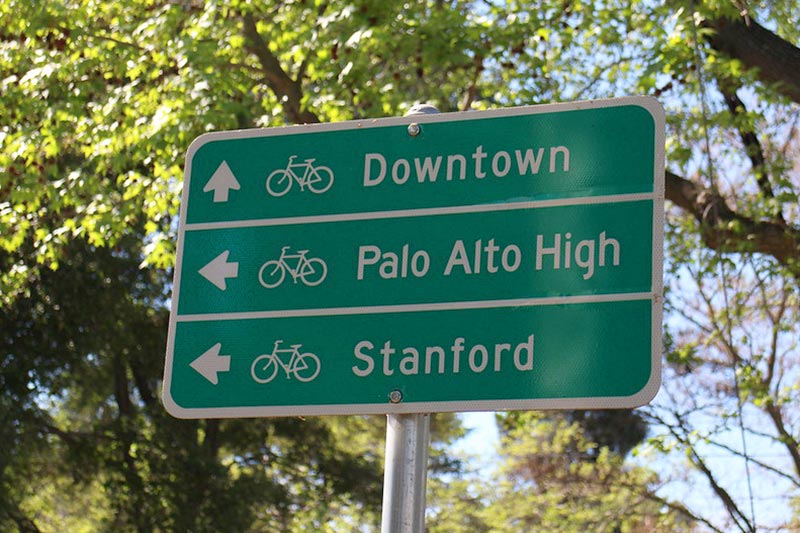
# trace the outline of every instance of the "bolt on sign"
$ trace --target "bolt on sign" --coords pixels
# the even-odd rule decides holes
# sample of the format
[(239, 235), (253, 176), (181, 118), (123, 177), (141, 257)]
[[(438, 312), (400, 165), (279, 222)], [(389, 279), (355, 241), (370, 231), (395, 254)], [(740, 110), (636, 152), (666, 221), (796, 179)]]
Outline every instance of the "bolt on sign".
[(660, 385), (665, 112), (653, 98), (633, 98), (206, 134), (195, 140), (187, 153), (164, 382), (164, 404), (177, 417), (230, 417), (491, 410), (637, 407), (651, 400)]

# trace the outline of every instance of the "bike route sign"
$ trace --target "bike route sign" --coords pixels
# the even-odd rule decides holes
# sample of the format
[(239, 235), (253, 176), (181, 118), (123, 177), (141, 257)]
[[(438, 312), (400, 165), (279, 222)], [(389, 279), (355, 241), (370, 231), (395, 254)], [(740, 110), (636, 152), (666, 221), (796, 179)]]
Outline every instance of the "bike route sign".
[(206, 134), (194, 141), (187, 154), (164, 381), (164, 404), (172, 415), (185, 418), (533, 409), (619, 408), (640, 406), (652, 398), (660, 386), (664, 175), (664, 111), (653, 98), (633, 98)]

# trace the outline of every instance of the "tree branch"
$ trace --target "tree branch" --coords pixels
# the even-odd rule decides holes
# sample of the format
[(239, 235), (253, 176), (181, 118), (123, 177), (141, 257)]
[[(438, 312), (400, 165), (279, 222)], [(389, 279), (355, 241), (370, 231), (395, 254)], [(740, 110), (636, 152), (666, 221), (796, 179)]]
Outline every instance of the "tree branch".
[(795, 278), (800, 278), (800, 232), (795, 228), (776, 221), (760, 221), (733, 211), (728, 205), (723, 196), (667, 170), (665, 177), (666, 198), (693, 216), (700, 223), (702, 239), (710, 249), (731, 252), (757, 252), (772, 256), (792, 273)]
[(204, 450), (211, 461), (215, 461), (219, 450), (220, 442), (220, 421), (217, 419), (209, 419), (205, 421), (205, 437), (203, 443)]
[(113, 359), (114, 396), (119, 410), (119, 418), (128, 418), (132, 415), (133, 405), (130, 396), (125, 366), (118, 354)]
[[(757, 466), (778, 476), (795, 486), (800, 488), (800, 479), (793, 475), (784, 471), (781, 469), (768, 464), (754, 457), (746, 455), (743, 452), (721, 442), (709, 438), (708, 442), (709, 444), (719, 448), (732, 455), (751, 462)], [(773, 436), (769, 436), (770, 438), (774, 438)]]
[(775, 427), (779, 435), (779, 440), (783, 443), (791, 457), (794, 464), (795, 471), (800, 475), (800, 443), (787, 431), (780, 407), (771, 403), (764, 408), (772, 420)]
[[(724, 531), (716, 527), (707, 519), (699, 515), (694, 513), (687, 507), (681, 503), (677, 503), (659, 496), (653, 492), (648, 491), (645, 496), (651, 500), (667, 507), (673, 511), (683, 515), (693, 521), (701, 523), (705, 525), (716, 533), (724, 533)], [(630, 488), (635, 488), (635, 486), (631, 486)]]
[(673, 413), (676, 420), (676, 425), (669, 424), (665, 425), (672, 436), (685, 446), (688, 453), (688, 458), (691, 462), (705, 477), (714, 493), (724, 505), (729, 515), (741, 532), (745, 533), (755, 532), (754, 526), (738, 506), (727, 490), (719, 484), (713, 473), (697, 451), (694, 445), (688, 437), (691, 433), (686, 426), (682, 417), (677, 413)]
[(312, 112), (302, 108), (302, 77), (294, 81), (281, 66), (277, 57), (270, 51), (269, 47), (258, 31), (256, 23), (252, 13), (244, 13), (243, 18), (243, 33), (247, 43), (247, 49), (258, 58), (260, 64), (268, 86), (282, 104), (286, 116), (289, 121), (297, 124), (308, 123), (319, 123), (319, 118)]
[(28, 517), (20, 508), (16, 502), (8, 502), (2, 506), (2, 510), (6, 516), (12, 520), (16, 525), (20, 533), (42, 533), (32, 518)]
[(744, 532), (755, 532), (754, 526), (749, 520), (738, 506), (730, 495), (717, 481), (712, 472), (692, 446), (690, 449), (690, 460), (705, 476), (715, 494), (718, 496), (728, 511), (729, 514), (739, 528)]
[[(772, 189), (766, 167), (766, 161), (763, 148), (755, 132), (752, 128), (736, 125), (747, 155), (750, 160), (758, 185), (765, 197), (770, 198), (774, 198), (774, 193)], [(735, 88), (728, 86), (728, 84), (721, 82), (719, 87), (728, 108), (735, 122), (737, 118), (746, 113), (746, 109), (745, 105), (737, 95)]]
[(723, 18), (722, 19), (706, 21), (705, 25), (715, 31), (708, 39), (714, 49), (740, 61), (748, 67), (758, 69), (758, 76), (763, 82), (775, 84), (779, 92), (796, 103), (800, 103), (800, 49), (769, 30), (763, 27), (749, 17), (745, 19), (732, 20)]
[(152, 408), (156, 403), (156, 398), (148, 382), (147, 373), (142, 369), (139, 361), (129, 360), (129, 366), (132, 372), (136, 388), (139, 392), (139, 396), (147, 408)]

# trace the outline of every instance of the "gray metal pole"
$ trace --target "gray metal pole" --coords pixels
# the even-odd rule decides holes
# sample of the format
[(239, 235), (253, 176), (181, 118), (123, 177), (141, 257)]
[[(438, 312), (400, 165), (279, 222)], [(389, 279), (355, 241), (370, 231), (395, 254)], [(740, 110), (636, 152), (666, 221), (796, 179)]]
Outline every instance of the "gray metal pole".
[[(423, 533), (425, 523), (427, 466), (430, 440), (430, 413), (387, 415), (387, 424), (381, 533)], [(440, 112), (434, 106), (426, 104), (417, 104), (410, 109), (406, 116), (433, 114)], [(396, 401), (402, 401), (398, 390), (392, 393), (397, 393)]]
[(381, 533), (422, 533), (424, 529), (426, 481), (428, 455), (430, 439), (430, 414), (415, 414), (387, 415), (386, 449)]

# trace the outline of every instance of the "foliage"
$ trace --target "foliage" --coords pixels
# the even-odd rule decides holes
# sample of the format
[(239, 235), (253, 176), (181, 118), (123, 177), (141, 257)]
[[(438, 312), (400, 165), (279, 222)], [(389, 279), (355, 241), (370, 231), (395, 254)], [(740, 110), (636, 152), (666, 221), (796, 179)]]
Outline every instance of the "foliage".
[(572, 421), (563, 413), (528, 412), (505, 415), (498, 421), (504, 429), (499, 451), (500, 460), (490, 479), (481, 479), (478, 473), (471, 473), (444, 486), (435, 483), (432, 488), (436, 503), (430, 513), (428, 526), (432, 532), (457, 531), (492, 532), (541, 531), (571, 533), (588, 531), (629, 533), (680, 532), (696, 532), (695, 519), (678, 504), (670, 502), (657, 494), (661, 483), (653, 472), (644, 466), (626, 464), (624, 456), (592, 440), (578, 421)]
[[(510, 426), (507, 450), (592, 450), (592, 459), (537, 464), (553, 471), (546, 481), (510, 458), (508, 473), (529, 473), (492, 494), (458, 494), (434, 483), (435, 491), (457, 513), (471, 502), (499, 499), (509, 505), (509, 520), (556, 520), (560, 508), (535, 483), (550, 483), (581, 509), (576, 521), (641, 526), (639, 511), (652, 511), (655, 478), (620, 459), (641, 434), (641, 417), (650, 422), (649, 452), (690, 472), (690, 493), (678, 508), (709, 531), (752, 531), (793, 527), (800, 480), (797, 353), (800, 256), (797, 204), (800, 108), (800, 7), (794, 2), (594, 0), (428, 1), (117, 0), (113, 2), (0, 0), (0, 440), (0, 530), (47, 531), (55, 516), (68, 516), (70, 526), (120, 531), (337, 530), (376, 523), (383, 426), (374, 418), (236, 421), (177, 421), (166, 417), (158, 400), (184, 150), (192, 139), (205, 131), (403, 114), (414, 102), (425, 101), (450, 111), (634, 94), (657, 95), (667, 110), (666, 370), (663, 392), (652, 406), (631, 417), (630, 439), (604, 435), (604, 415), (572, 414)], [(784, 497), (765, 509), (726, 473), (733, 466), (778, 487)], [(622, 483), (649, 497), (636, 512), (625, 514)], [(512, 501), (521, 489), (548, 512), (536, 517)], [(488, 514), (451, 521), (452, 529), (489, 527)], [(452, 418), (442, 417), (439, 436), (444, 443), (459, 434)], [(612, 480), (615, 494), (604, 494), (590, 477)], [(677, 515), (659, 510), (653, 515), (666, 524)], [(91, 499), (96, 514), (86, 514), (82, 498)], [(707, 487), (702, 506), (690, 497)], [(59, 490), (80, 493), (80, 499), (59, 497)], [(721, 467), (713, 459), (721, 453), (730, 461)], [(452, 469), (445, 452), (437, 465)]]
[(426, 516), (426, 530), (430, 533), (488, 533), (491, 529), (484, 516), (488, 493), (486, 484), (492, 480), (481, 479), (477, 473), (471, 472), (464, 476), (448, 479), (437, 478), (429, 479), (427, 493), (428, 508)]
[(505, 459), (502, 468), (504, 478), (488, 512), (495, 526), (491, 531), (539, 530), (557, 532), (602, 531), (635, 532), (666, 532), (693, 531), (691, 517), (669, 507), (663, 499), (655, 494), (659, 482), (647, 468), (623, 465), (624, 457), (588, 439), (579, 422), (571, 422), (562, 416), (539, 413), (525, 413), (504, 421), (508, 429), (502, 441), (501, 454)]

